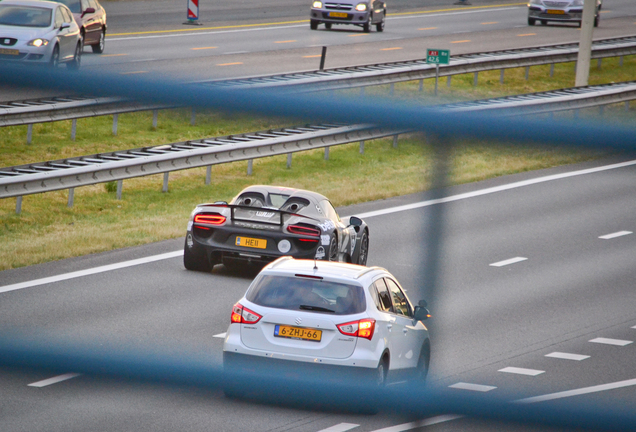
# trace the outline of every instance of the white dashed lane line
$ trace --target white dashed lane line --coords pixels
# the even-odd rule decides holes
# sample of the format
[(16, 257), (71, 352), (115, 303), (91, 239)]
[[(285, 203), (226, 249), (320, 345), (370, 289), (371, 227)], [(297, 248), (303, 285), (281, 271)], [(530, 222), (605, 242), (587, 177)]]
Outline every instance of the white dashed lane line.
[(516, 403), (534, 403), (564, 398), (581, 395), (616, 389), (633, 386), (636, 386), (636, 379), (627, 380), (611, 383), (588, 387), (555, 393), (513, 401)]
[(545, 373), (545, 371), (539, 370), (530, 369), (513, 367), (508, 367), (498, 370), (498, 372), (499, 372), (515, 374), (531, 376), (536, 376)]
[(493, 390), (497, 388), (496, 386), (492, 386), (476, 384), (460, 382), (449, 386), (450, 388), (473, 391), (480, 392), (487, 392)]
[(214, 335), (213, 336), (213, 337), (218, 338), (225, 338), (226, 336), (226, 332), (222, 333), (221, 333)]
[(526, 260), (529, 258), (523, 257), (515, 257), (510, 259), (509, 259), (489, 264), (491, 266), (496, 267), (500, 267), (509, 265), (521, 262)]
[(430, 426), (446, 422), (455, 420), (464, 417), (459, 415), (442, 415), (426, 419), (385, 428), (373, 431), (371, 432), (401, 432), (423, 427)]
[(619, 346), (625, 346), (633, 343), (633, 341), (624, 340), (599, 337), (588, 341), (588, 342), (603, 344)]
[(617, 232), (601, 236), (598, 237), (601, 239), (611, 239), (628, 235), (633, 234), (633, 232), (629, 231), (621, 231)]
[(578, 361), (581, 361), (591, 357), (590, 356), (577, 354), (558, 352), (552, 352), (554, 353), (546, 354), (545, 357), (546, 357), (562, 359)]
[(44, 387), (64, 381), (80, 376), (82, 374), (76, 373), (66, 373), (68, 374), (61, 375), (40, 381), (29, 384), (27, 385), (31, 387), (35, 387), (39, 388)]
[(317, 432), (344, 432), (359, 427), (359, 424), (345, 423), (341, 423), (319, 431)]

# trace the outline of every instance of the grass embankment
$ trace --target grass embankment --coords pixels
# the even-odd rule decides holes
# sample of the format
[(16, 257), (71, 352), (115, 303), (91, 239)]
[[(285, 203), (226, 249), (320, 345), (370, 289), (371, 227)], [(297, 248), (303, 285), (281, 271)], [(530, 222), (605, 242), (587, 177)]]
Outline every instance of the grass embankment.
[[(274, 184), (309, 189), (324, 193), (338, 206), (428, 190), (432, 154), (423, 136), (400, 137), (398, 149), (391, 148), (391, 138), (367, 142), (362, 156), (357, 143), (331, 148), (329, 160), (325, 162), (323, 150), (294, 154), (292, 168), (286, 170), (286, 156), (254, 160), (254, 175), (246, 176), (247, 162), (219, 165), (212, 167), (212, 185), (204, 186), (205, 168), (170, 173), (169, 193), (161, 193), (162, 175), (124, 180), (123, 199), (117, 200), (114, 192), (108, 192), (104, 184), (75, 189), (75, 207), (67, 208), (68, 191), (25, 196), (20, 216), (15, 214), (16, 199), (0, 200), (0, 270), (157, 241), (182, 236), (190, 212), (197, 203), (212, 200), (228, 200), (244, 187), (251, 184)], [(232, 117), (216, 114), (198, 115), (195, 127), (189, 124), (190, 114), (185, 111), (161, 111), (157, 130), (152, 129), (152, 113), (137, 113), (120, 115), (118, 136), (111, 136), (112, 116), (79, 120), (76, 142), (70, 141), (70, 121), (35, 125), (32, 145), (25, 145), (26, 126), (0, 128), (0, 167), (88, 154), (266, 129), (294, 124), (294, 120)], [(606, 155), (604, 151), (579, 151), (514, 143), (490, 143), (465, 141), (456, 143), (452, 157), (450, 184), (466, 183), (508, 174), (585, 161)], [(473, 74), (452, 78), (452, 88), (447, 89), (445, 79), (440, 82), (440, 94), (456, 101), (541, 91), (573, 85), (573, 64), (557, 65), (554, 78), (549, 78), (549, 66), (532, 68), (529, 81), (525, 80), (525, 69), (506, 71), (506, 84), (499, 84), (499, 71), (480, 73), (479, 87), (473, 88)], [(618, 59), (605, 60), (601, 71), (592, 68), (590, 84), (624, 81), (636, 78), (636, 57), (626, 58), (623, 68), (618, 68)], [(424, 93), (417, 92), (418, 82), (395, 85), (395, 96), (413, 99), (430, 97), (433, 81), (427, 80)], [(621, 106), (606, 109), (606, 119), (633, 121), (634, 109), (627, 113)], [(389, 94), (387, 87), (366, 90), (368, 94)], [(580, 115), (596, 117), (599, 110), (591, 110)]]

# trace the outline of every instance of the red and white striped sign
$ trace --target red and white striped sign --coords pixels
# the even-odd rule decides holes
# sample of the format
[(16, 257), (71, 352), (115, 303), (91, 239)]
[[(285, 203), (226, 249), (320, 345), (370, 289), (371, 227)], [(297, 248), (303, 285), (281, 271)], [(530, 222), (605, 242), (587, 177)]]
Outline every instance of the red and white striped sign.
[(198, 20), (199, 16), (199, 0), (187, 0), (188, 2), (188, 6), (187, 19), (190, 20)]

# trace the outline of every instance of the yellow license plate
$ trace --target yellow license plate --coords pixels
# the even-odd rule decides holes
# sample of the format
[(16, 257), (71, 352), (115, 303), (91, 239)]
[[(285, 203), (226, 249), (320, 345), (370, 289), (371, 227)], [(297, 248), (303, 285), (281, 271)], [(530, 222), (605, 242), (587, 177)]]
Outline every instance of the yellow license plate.
[(550, 14), (554, 14), (561, 15), (565, 14), (565, 11), (561, 10), (547, 10), (547, 13)]
[(347, 13), (337, 12), (330, 12), (329, 15), (330, 17), (343, 18), (347, 18), (348, 16), (348, 14)]
[(7, 49), (0, 49), (0, 54), (9, 55), (15, 55), (15, 56), (19, 55), (19, 50)]
[(235, 245), (238, 246), (254, 248), (265, 249), (267, 245), (267, 240), (244, 237), (236, 237)]
[(311, 341), (320, 342), (321, 338), (322, 331), (313, 329), (293, 327), (289, 326), (279, 325), (275, 326), (274, 336), (279, 337), (297, 339), (307, 340)]

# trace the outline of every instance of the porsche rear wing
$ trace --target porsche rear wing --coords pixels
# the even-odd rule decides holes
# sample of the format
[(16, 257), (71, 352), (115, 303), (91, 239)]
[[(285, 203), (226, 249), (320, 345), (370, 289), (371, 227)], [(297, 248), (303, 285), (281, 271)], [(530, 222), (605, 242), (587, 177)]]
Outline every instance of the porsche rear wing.
[(303, 215), (297, 213), (266, 207), (255, 207), (242, 205), (220, 204), (215, 203), (213, 204), (203, 204), (199, 206), (208, 206), (229, 208), (231, 212), (230, 217), (232, 222), (236, 221), (266, 224), (280, 227), (284, 225), (287, 216), (288, 217), (295, 216), (320, 222), (318, 220), (309, 216)]

